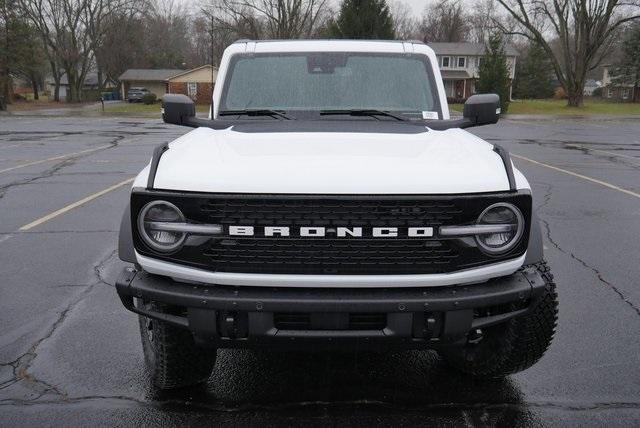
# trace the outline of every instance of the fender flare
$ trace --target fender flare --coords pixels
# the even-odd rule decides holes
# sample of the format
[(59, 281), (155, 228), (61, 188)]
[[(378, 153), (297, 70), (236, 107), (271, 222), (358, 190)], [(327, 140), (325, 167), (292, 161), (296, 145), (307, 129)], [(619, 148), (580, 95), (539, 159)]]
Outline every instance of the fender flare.
[(132, 263), (137, 263), (133, 241), (130, 208), (130, 204), (128, 202), (122, 217), (119, 234), (118, 253), (120, 260)]
[(542, 233), (539, 220), (535, 212), (532, 212), (531, 223), (527, 251), (524, 263), (524, 265), (528, 265), (538, 263), (544, 260)]

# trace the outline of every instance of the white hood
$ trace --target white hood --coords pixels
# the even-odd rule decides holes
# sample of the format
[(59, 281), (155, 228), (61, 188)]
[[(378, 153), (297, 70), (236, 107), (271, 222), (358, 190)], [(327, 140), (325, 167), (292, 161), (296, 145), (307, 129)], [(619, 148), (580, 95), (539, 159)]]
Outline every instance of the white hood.
[[(415, 134), (332, 132), (271, 132), (265, 133), (237, 132), (232, 129), (216, 130), (202, 127), (194, 130), (175, 140), (161, 158), (153, 186), (158, 189), (206, 192), (316, 194), (442, 194), (505, 191), (509, 189), (508, 178), (500, 156), (494, 152), (492, 145), (465, 131), (458, 129), (443, 131), (426, 130)], [(514, 171), (518, 188), (528, 188), (527, 182), (518, 171)]]

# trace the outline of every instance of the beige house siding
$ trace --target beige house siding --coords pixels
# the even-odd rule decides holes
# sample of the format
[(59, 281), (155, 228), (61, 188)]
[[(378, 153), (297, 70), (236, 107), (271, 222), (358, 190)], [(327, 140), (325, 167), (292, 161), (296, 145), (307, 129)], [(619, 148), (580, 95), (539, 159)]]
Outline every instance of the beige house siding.
[(197, 104), (210, 104), (213, 84), (217, 75), (217, 69), (213, 68), (209, 65), (205, 65), (169, 78), (167, 81), (169, 93), (183, 94), (191, 97)]
[[(212, 72), (210, 66), (204, 66), (174, 77), (167, 80), (170, 82), (201, 82), (212, 83)], [(213, 76), (214, 82), (217, 75), (217, 70), (213, 70)]]

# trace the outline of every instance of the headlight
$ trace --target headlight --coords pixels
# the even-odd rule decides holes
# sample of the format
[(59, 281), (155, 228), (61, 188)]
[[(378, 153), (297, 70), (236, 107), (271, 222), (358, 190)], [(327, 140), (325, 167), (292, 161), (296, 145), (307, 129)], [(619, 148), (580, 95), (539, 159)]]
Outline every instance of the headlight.
[(478, 226), (488, 231), (492, 230), (500, 230), (486, 233), (480, 233), (475, 235), (476, 241), (481, 249), (485, 252), (492, 255), (504, 253), (512, 249), (519, 241), (522, 235), (524, 227), (524, 222), (523, 215), (517, 207), (508, 203), (496, 203), (485, 209), (479, 217), (477, 221)]
[(182, 231), (171, 230), (171, 223), (184, 224), (185, 218), (181, 211), (174, 205), (168, 202), (162, 200), (150, 202), (145, 205), (141, 211), (138, 218), (138, 228), (139, 232), (146, 244), (153, 249), (160, 252), (170, 252), (179, 248), (184, 242), (186, 238), (186, 233)]

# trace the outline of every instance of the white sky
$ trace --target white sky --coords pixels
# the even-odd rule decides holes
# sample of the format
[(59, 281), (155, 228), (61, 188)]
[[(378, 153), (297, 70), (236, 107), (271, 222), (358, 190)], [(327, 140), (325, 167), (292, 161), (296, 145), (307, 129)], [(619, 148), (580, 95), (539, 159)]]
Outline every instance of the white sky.
[(407, 4), (413, 11), (414, 16), (418, 17), (419, 16), (420, 16), (422, 12), (425, 7), (429, 2), (426, 0), (403, 0), (403, 2)]

